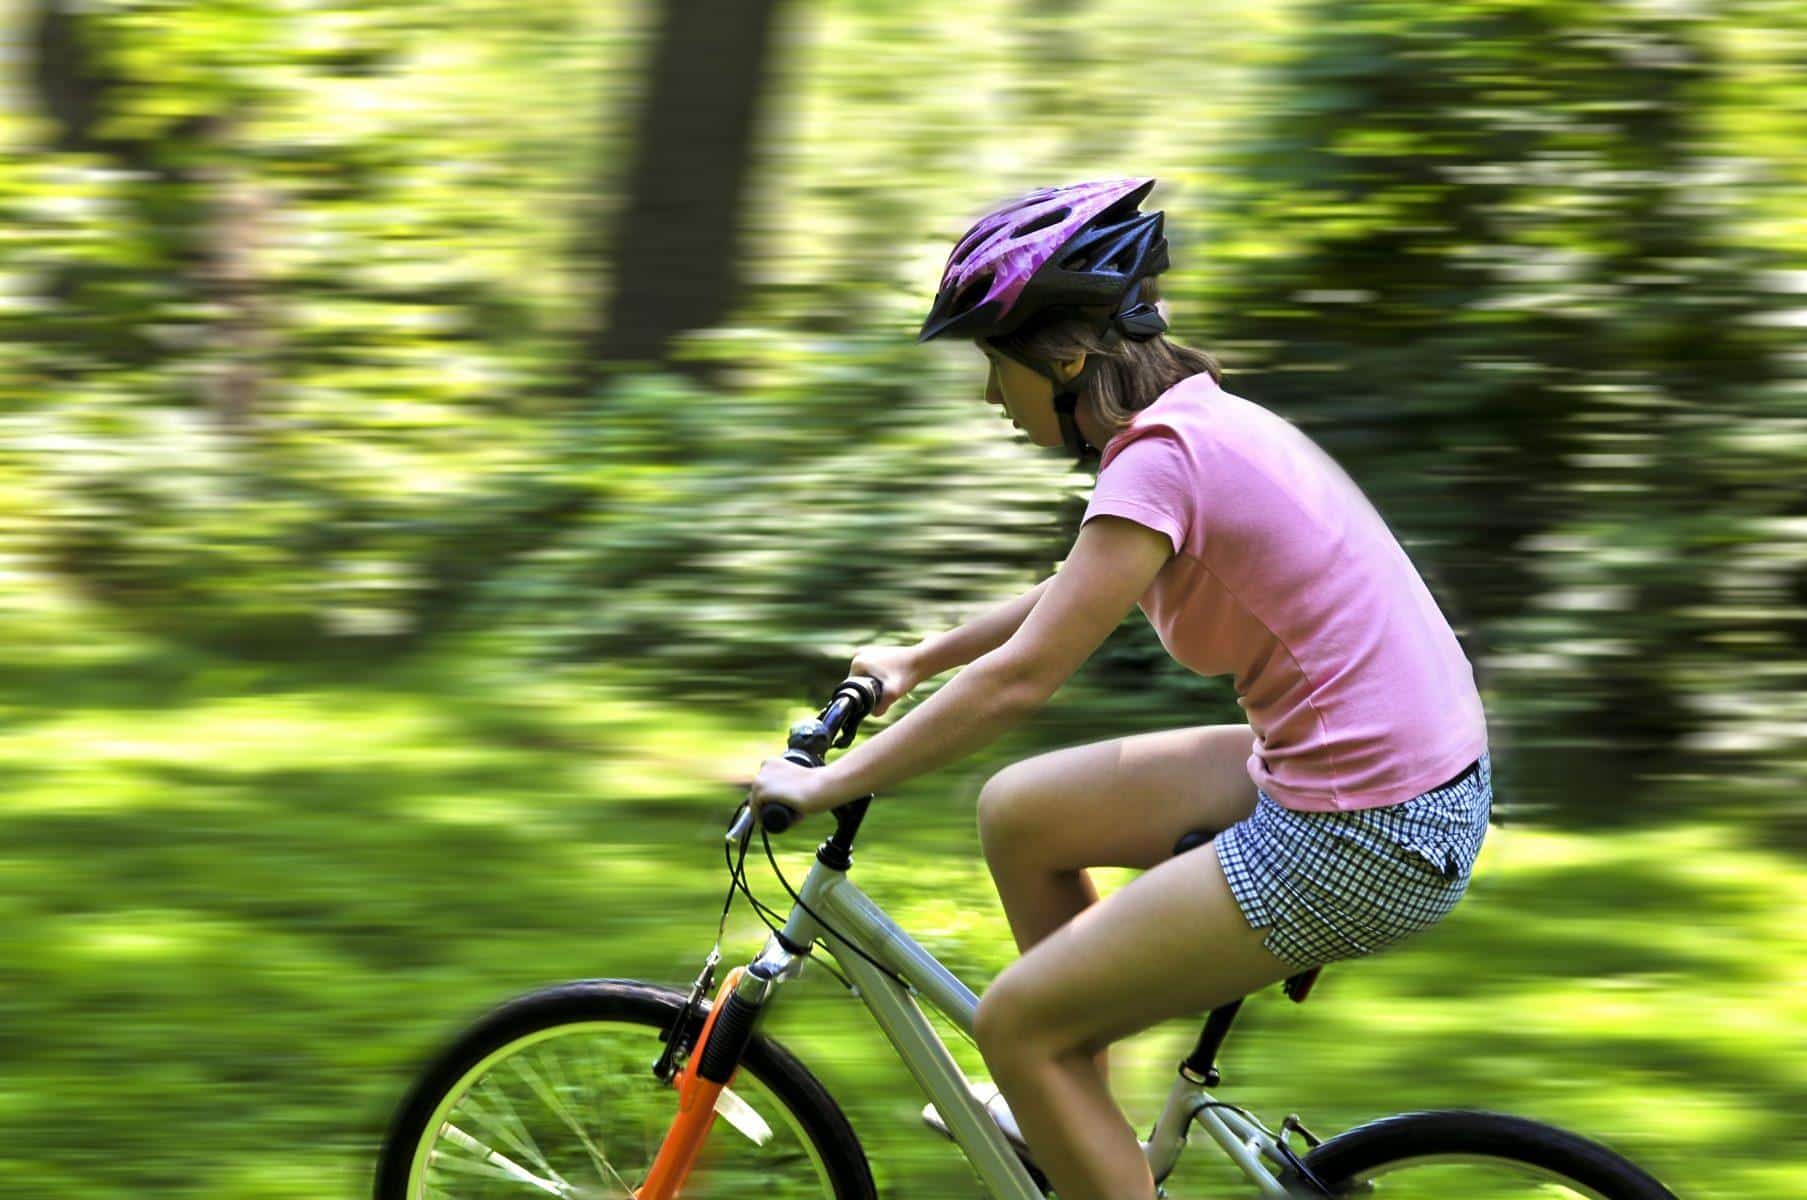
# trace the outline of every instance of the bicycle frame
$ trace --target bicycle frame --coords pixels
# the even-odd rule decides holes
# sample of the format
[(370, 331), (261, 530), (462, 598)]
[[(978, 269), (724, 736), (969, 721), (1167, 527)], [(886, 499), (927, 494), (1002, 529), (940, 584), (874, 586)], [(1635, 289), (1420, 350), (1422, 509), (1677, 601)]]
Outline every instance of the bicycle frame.
[[(778, 986), (800, 972), (817, 937), (822, 939), (895, 1050), (932, 1101), (989, 1192), (999, 1200), (1039, 1200), (1042, 1195), (1001, 1130), (968, 1089), (968, 1081), (916, 1001), (921, 996), (970, 1036), (979, 997), (896, 923), (841, 870), (815, 861), (780, 934), (772, 935), (741, 981), (741, 995), (763, 1006)], [(1264, 1196), (1300, 1198), (1308, 1194), (1288, 1187), (1263, 1161), (1284, 1165), (1273, 1138), (1232, 1109), (1221, 1107), (1204, 1088), (1181, 1072), (1144, 1147), (1157, 1187), (1171, 1174), (1185, 1145), (1188, 1126), (1196, 1119)], [(844, 940), (906, 981), (902, 986), (857, 952), (836, 949)], [(785, 944), (807, 948), (802, 954), (790, 953)]]

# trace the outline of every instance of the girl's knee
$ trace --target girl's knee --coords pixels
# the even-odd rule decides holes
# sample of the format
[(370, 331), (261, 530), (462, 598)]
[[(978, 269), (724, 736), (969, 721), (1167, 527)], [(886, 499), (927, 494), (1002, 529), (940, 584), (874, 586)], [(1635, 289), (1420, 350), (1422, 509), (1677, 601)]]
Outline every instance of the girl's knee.
[(974, 1038), (988, 1063), (1051, 1060), (1069, 1052), (1092, 1056), (1109, 1045), (1109, 1039), (1098, 1037), (1093, 1029), (1070, 1029), (1059, 996), (1051, 992), (1039, 972), (1023, 969), (1021, 958), (998, 974), (982, 995), (974, 1015)]
[(979, 792), (977, 808), (981, 844), (988, 861), (1011, 849), (1033, 844), (1035, 794), (1028, 785), (1030, 773), (1023, 769), (1027, 764), (1019, 762), (1003, 768), (988, 779)]
[(1014, 964), (996, 976), (981, 996), (974, 1015), (974, 1037), (984, 1054), (993, 1055), (1004, 1050), (1023, 1050), (1037, 1031), (1037, 1019), (1034, 1012), (1036, 999), (1022, 983), (1020, 971), (1013, 973)]

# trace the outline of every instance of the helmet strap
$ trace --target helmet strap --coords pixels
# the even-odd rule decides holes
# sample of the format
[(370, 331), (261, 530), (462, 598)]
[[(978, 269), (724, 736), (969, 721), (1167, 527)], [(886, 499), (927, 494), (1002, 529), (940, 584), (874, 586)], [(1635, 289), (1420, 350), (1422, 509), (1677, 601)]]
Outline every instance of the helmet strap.
[(1052, 386), (1052, 400), (1066, 449), (1075, 456), (1075, 465), (1083, 465), (1090, 459), (1098, 457), (1101, 451), (1086, 442), (1078, 426), (1075, 414), (1078, 401), (1103, 360), (1097, 355), (1088, 355), (1082, 369), (1070, 380), (1063, 380), (1047, 365), (1010, 355), (1014, 359), (1049, 381)]
[[(1054, 404), (1067, 448), (1075, 455), (1077, 465), (1100, 455), (1101, 451), (1083, 440), (1074, 415), (1079, 396), (1084, 393), (1102, 360), (1098, 354), (1089, 355), (1080, 372), (1072, 380), (1062, 381), (1051, 372), (1036, 364), (1029, 364), (1055, 384)], [(1117, 309), (1104, 319), (1097, 333), (1110, 345), (1126, 340), (1146, 341), (1165, 331), (1169, 326), (1155, 307), (1140, 299), (1142, 280), (1138, 279), (1131, 287)]]
[(1063, 380), (1048, 366), (1010, 353), (991, 343), (994, 349), (1048, 380), (1052, 386), (1052, 400), (1066, 449), (1075, 456), (1076, 465), (1084, 463), (1089, 455), (1098, 453), (1083, 438), (1074, 415), (1079, 394), (1092, 375), (1096, 362), (1096, 356), (1088, 356), (1086, 364), (1071, 381)]
[(1085, 440), (1079, 428), (1075, 414), (1079, 398), (1083, 395), (1103, 359), (1097, 355), (1088, 355), (1084, 366), (1071, 380), (1062, 381), (1053, 372), (1037, 366), (1036, 370), (1050, 380), (1054, 387), (1053, 403), (1066, 447), (1075, 457), (1075, 465), (1082, 465), (1101, 454), (1100, 449), (1092, 446)]
[[(1079, 372), (1071, 380), (1063, 380), (1046, 364), (1017, 359), (1048, 380), (1053, 386), (1053, 402), (1066, 448), (1075, 458), (1075, 465), (1081, 465), (1101, 456), (1101, 450), (1085, 441), (1075, 416), (1077, 404), (1103, 361), (1100, 355), (1090, 354)], [(1136, 280), (1117, 309), (1102, 319), (1097, 333), (1110, 345), (1126, 340), (1145, 341), (1166, 330), (1167, 323), (1153, 306), (1140, 299), (1142, 280)]]

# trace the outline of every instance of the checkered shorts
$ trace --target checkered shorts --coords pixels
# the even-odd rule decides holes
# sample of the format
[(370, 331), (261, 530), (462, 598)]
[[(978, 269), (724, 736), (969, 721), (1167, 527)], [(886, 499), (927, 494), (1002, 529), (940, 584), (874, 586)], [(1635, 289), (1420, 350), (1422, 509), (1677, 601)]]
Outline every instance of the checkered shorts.
[(1378, 808), (1330, 812), (1286, 809), (1260, 790), (1254, 812), (1216, 837), (1217, 853), (1232, 892), (1251, 928), (1271, 930), (1262, 944), (1300, 970), (1335, 960), (1371, 954), (1437, 922), (1453, 908), (1465, 892), (1488, 826), (1492, 797), (1490, 756), (1485, 752), (1463, 776), (1404, 802)]

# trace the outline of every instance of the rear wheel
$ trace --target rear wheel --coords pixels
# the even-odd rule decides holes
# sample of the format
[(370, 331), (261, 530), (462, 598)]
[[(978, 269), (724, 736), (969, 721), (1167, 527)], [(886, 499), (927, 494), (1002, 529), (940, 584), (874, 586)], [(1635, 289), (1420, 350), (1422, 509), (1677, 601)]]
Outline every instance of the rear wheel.
[(1305, 1157), (1304, 1164), (1338, 1196), (1375, 1196), (1379, 1200), (1548, 1200), (1676, 1200), (1671, 1192), (1646, 1172), (1600, 1144), (1542, 1123), (1503, 1114), (1459, 1110), (1407, 1113), (1372, 1122), (1321, 1143)]
[[(676, 1111), (677, 1091), (650, 1070), (685, 999), (682, 993), (636, 981), (600, 980), (569, 984), (521, 997), (492, 1012), (443, 1051), (417, 1081), (395, 1117), (378, 1162), (376, 1200), (613, 1200), (632, 1196), (650, 1166)], [(751, 1040), (683, 1193), (687, 1197), (767, 1196), (873, 1200), (876, 1195), (866, 1158), (845, 1117), (818, 1081), (780, 1045), (757, 1034)], [(705, 999), (685, 1035), (694, 1038), (710, 1008)]]

